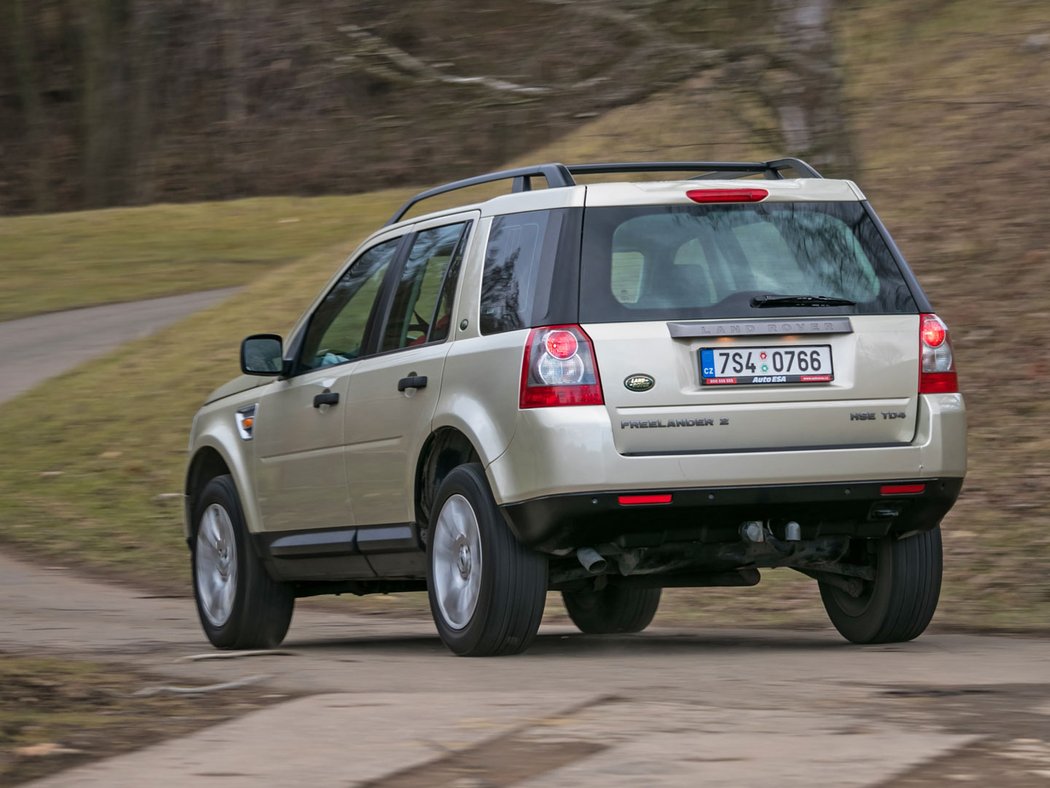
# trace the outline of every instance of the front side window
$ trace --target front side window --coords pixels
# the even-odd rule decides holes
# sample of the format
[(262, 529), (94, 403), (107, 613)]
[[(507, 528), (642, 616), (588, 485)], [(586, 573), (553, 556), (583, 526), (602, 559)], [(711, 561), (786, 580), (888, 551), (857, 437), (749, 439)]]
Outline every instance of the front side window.
[[(862, 205), (856, 202), (695, 205), (590, 208), (585, 213), (580, 312), (583, 322), (762, 315), (760, 303), (788, 296), (812, 296), (835, 301), (836, 314), (865, 314), (913, 312), (918, 309), (889, 249)], [(827, 311), (829, 305), (805, 308), (796, 303), (790, 308)]]
[(311, 318), (300, 357), (299, 369), (309, 370), (346, 362), (362, 355), (368, 323), (384, 277), (397, 252), (401, 239), (397, 238), (376, 245), (359, 256), (325, 297)]
[(469, 223), (463, 222), (421, 231), (416, 235), (397, 286), (389, 318), (384, 331), (380, 350), (385, 351), (445, 340), (448, 335), (455, 284)]

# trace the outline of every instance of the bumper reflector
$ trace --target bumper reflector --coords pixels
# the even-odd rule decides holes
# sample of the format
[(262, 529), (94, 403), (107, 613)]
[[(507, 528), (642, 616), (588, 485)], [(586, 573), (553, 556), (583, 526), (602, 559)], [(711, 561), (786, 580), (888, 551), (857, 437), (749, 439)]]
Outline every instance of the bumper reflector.
[(884, 485), (879, 489), (882, 496), (907, 495), (921, 494), (926, 491), (926, 484), (904, 484), (902, 485)]
[(640, 505), (669, 504), (672, 502), (672, 494), (649, 494), (647, 495), (622, 495), (618, 496), (618, 503), (623, 506)]

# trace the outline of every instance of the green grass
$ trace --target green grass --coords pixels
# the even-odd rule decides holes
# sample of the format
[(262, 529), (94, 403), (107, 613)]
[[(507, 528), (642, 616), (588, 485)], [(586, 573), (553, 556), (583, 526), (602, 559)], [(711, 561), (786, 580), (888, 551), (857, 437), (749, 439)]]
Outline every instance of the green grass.
[[(305, 198), (281, 197), (247, 199), (225, 202), (151, 206), (48, 215), (0, 218), (0, 321), (46, 312), (248, 284), (267, 270), (353, 237), (362, 208), (378, 225), (387, 218), (356, 196)], [(392, 212), (395, 201), (382, 194), (371, 197)]]
[[(969, 476), (960, 502), (945, 522), (946, 579), (937, 624), (1045, 630), (1050, 614), (1050, 444), (1044, 429), (1050, 422), (1050, 345), (1043, 319), (1050, 311), (1050, 196), (1042, 182), (1043, 162), (1050, 157), (1050, 73), (1043, 54), (1024, 49), (1026, 36), (1047, 29), (1041, 2), (887, 2), (857, 6), (842, 18), (851, 116), (864, 166), (857, 177), (919, 275), (938, 310), (953, 327), (961, 378), (971, 415)], [(207, 391), (236, 373), (238, 340), (250, 331), (284, 331), (339, 262), (344, 247), (264, 273), (256, 267), (247, 289), (229, 302), (62, 378), (63, 405), (30, 394), (0, 408), (0, 430), (15, 447), (0, 455), (0, 539), (32, 551), (157, 584), (185, 586), (188, 573), (178, 502), (156, 496), (180, 491), (190, 419)], [(751, 100), (720, 91), (716, 78), (704, 76), (637, 106), (618, 108), (580, 131), (520, 161), (574, 161), (625, 158), (756, 158), (781, 154), (768, 113)], [(823, 618), (812, 582), (779, 571), (756, 589), (672, 590), (658, 622), (820, 623)], [(389, 194), (345, 199), (345, 238), (350, 243), (381, 223), (399, 200)], [(347, 603), (356, 609), (422, 611), (423, 603), (394, 600)], [(334, 239), (323, 234), (300, 241), (304, 254)], [(250, 259), (259, 245), (252, 241), (245, 248)]]
[(152, 337), (129, 344), (112, 354), (62, 377), (62, 386), (70, 396), (58, 410), (29, 393), (0, 408), (0, 431), (19, 436), (19, 449), (0, 453), (0, 538), (31, 551), (78, 558), (76, 562), (156, 583), (180, 583), (187, 558), (179, 527), (180, 503), (163, 495), (181, 492), (188, 430), (194, 412), (211, 389), (237, 374), (239, 339), (252, 332), (285, 332), (343, 260), (348, 249), (385, 220), (400, 195), (372, 194), (349, 201), (344, 243), (256, 277), (236, 297)]

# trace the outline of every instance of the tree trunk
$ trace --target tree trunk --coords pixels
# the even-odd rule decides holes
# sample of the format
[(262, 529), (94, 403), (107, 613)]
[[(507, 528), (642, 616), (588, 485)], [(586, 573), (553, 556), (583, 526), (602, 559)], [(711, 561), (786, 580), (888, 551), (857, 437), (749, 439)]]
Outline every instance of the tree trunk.
[(120, 101), (122, 91), (121, 76), (116, 68), (119, 56), (117, 34), (119, 8), (116, 0), (85, 0), (82, 9), (83, 51), (83, 93), (82, 97), (83, 125), (84, 186), (85, 202), (88, 207), (99, 207), (116, 203), (121, 197), (118, 187), (121, 172), (122, 134), (126, 113)]
[(154, 193), (153, 150), (154, 123), (153, 118), (157, 51), (161, 41), (157, 33), (156, 10), (154, 0), (134, 0), (131, 11), (131, 32), (129, 45), (131, 49), (134, 71), (132, 75), (132, 96), (128, 152), (130, 163), (129, 170), (133, 182), (130, 191), (135, 202), (144, 204), (152, 201)]
[(245, 117), (247, 105), (243, 63), (244, 43), (243, 38), (246, 21), (246, 8), (243, 0), (223, 0), (223, 56), (225, 76), (225, 119), (228, 126), (238, 128)]
[(32, 158), (29, 163), (29, 177), (33, 202), (32, 211), (45, 212), (51, 209), (52, 202), (50, 193), (46, 119), (43, 110), (37, 77), (32, 29), (27, 20), (24, 0), (13, 0), (9, 17), (9, 31), (14, 56), (18, 95), (24, 116), (27, 147), (31, 152)]
[(843, 94), (842, 69), (837, 57), (832, 21), (833, 0), (773, 0), (775, 31), (779, 39), (777, 63), (784, 71), (782, 82), (766, 95), (776, 112), (784, 141), (790, 153), (806, 159), (826, 175), (854, 176), (859, 164), (852, 142)]

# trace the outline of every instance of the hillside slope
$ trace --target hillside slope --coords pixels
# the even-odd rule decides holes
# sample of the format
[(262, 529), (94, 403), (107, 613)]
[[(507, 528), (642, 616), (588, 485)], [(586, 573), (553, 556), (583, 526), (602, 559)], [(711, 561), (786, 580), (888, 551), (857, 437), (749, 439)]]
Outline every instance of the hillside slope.
[[(169, 204), (16, 217), (0, 217), (0, 321), (42, 313), (244, 285), (266, 271), (346, 240), (353, 219), (380, 224), (387, 218), (384, 194), (373, 194), (368, 201), (345, 196), (309, 198), (282, 197), (256, 198), (213, 203)], [(377, 203), (385, 205), (379, 211), (371, 207)]]

